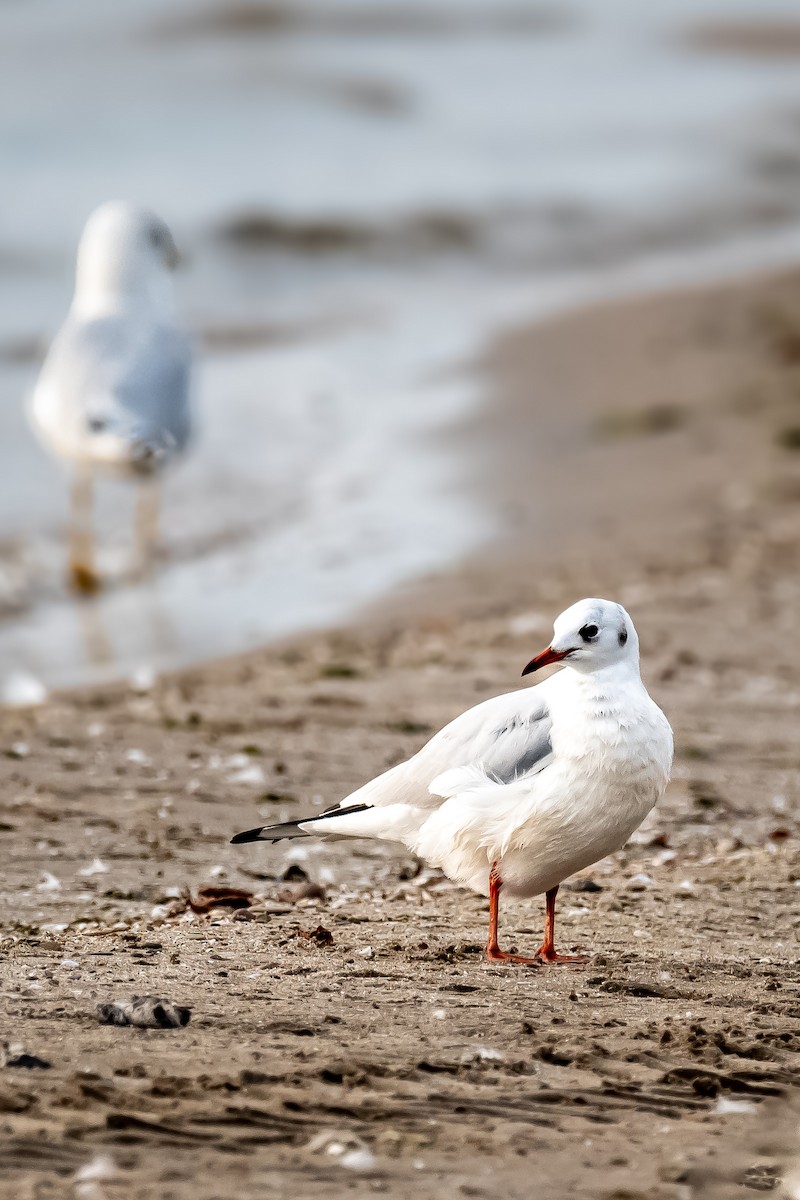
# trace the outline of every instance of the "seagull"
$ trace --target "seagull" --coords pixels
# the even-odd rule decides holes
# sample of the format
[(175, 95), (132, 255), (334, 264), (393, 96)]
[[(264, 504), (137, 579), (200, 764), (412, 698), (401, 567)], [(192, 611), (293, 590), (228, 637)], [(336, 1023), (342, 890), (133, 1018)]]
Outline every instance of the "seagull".
[[(455, 881), (489, 897), (488, 960), (524, 963), (586, 961), (579, 956), (559, 955), (555, 948), (555, 904), (561, 881), (621, 848), (664, 793), (672, 766), (673, 740), (669, 722), (644, 688), (640, 675), (638, 637), (630, 616), (620, 604), (601, 599), (583, 599), (557, 617), (550, 646), (526, 664), (523, 677), (551, 664), (564, 663), (563, 668), (535, 687), (496, 696), (468, 710), (437, 733), (417, 754), (373, 779), (333, 807), (313, 817), (249, 830), (233, 837), (235, 844), (307, 836), (341, 835), (399, 842)], [(523, 898), (546, 894), (544, 942), (532, 957), (503, 951), (498, 942), (500, 893)]]
[(189, 391), (191, 352), (189, 341), (176, 319), (171, 273), (179, 259), (170, 230), (158, 216), (129, 202), (109, 202), (95, 210), (86, 223), (78, 249), (75, 292), (68, 315), (50, 349), (32, 395), (29, 414), (35, 431), (48, 450), (72, 466), (69, 574), (73, 585), (80, 591), (92, 592), (99, 586), (93, 563), (92, 486), (95, 474), (129, 477), (141, 482), (136, 518), (137, 559), (142, 571), (150, 565), (155, 547), (159, 504), (158, 481), (162, 468), (186, 446), (190, 430)]

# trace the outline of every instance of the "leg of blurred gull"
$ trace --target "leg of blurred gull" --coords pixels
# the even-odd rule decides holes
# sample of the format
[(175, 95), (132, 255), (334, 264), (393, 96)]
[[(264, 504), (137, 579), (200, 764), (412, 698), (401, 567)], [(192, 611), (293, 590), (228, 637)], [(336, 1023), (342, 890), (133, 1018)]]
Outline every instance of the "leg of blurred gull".
[(160, 498), (160, 484), (156, 477), (141, 483), (137, 500), (135, 523), (136, 556), (135, 561), (136, 573), (143, 578), (151, 573), (158, 541)]
[(77, 591), (83, 594), (90, 594), (98, 590), (100, 582), (94, 567), (94, 552), (92, 522), (93, 486), (91, 471), (84, 467), (78, 467), (72, 481), (69, 532), (69, 553), (68, 576), (71, 586)]

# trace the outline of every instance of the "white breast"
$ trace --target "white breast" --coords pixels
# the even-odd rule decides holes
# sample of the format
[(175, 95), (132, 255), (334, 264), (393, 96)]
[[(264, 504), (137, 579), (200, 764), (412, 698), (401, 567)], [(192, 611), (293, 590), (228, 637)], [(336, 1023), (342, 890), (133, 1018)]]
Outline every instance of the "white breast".
[(552, 765), (538, 774), (504, 785), (488, 781), (447, 801), (420, 829), (416, 849), (425, 857), (441, 866), (449, 875), (484, 893), (488, 890), (488, 867), (496, 860), (507, 892), (526, 897), (543, 892), (622, 846), (663, 793), (668, 780), (672, 754), (672, 736), (668, 722), (637, 679), (632, 679), (629, 686), (609, 688), (597, 680), (565, 671), (551, 681), (548, 698), (553, 720), (551, 735), (554, 754)]

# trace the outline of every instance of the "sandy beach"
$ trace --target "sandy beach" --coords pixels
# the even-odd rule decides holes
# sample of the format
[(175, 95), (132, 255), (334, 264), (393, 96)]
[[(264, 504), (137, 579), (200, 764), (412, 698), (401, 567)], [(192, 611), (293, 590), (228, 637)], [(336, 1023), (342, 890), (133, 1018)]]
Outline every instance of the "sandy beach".
[[(505, 514), (506, 535), (482, 555), (397, 593), (349, 625), (178, 674), (138, 691), (126, 685), (59, 694), (37, 709), (2, 712), (2, 974), (6, 1066), (0, 1073), (0, 1194), (25, 1200), (71, 1195), (171, 1200), (349, 1195), (563, 1197), (572, 1200), (706, 1200), (780, 1189), (798, 1146), (790, 1094), (798, 1082), (798, 715), (800, 278), (794, 275), (603, 306), (512, 334), (480, 366), (493, 400), (456, 429), (464, 469)], [(398, 852), (360, 843), (230, 848), (233, 831), (329, 803), (414, 750), (438, 727), (474, 702), (517, 686), (522, 665), (547, 642), (554, 614), (583, 594), (613, 596), (628, 605), (641, 635), (644, 679), (676, 729), (676, 766), (668, 794), (627, 848), (563, 887), (560, 942), (590, 953), (586, 967), (526, 969), (482, 962), (487, 906)], [(192, 1008), (187, 1028), (150, 1031), (99, 1025), (96, 1005), (147, 992)], [(539, 942), (542, 903), (506, 904), (506, 939), (524, 949)], [(201, 887), (243, 888), (237, 908), (203, 905)], [(23, 1052), (49, 1065), (13, 1065)]]

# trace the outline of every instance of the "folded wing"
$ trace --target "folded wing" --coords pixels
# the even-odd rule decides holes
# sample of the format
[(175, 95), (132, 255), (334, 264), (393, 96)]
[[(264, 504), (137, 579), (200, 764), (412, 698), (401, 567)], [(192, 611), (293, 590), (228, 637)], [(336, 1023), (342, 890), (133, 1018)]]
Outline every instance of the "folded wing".
[(190, 415), (189, 400), (191, 349), (188, 339), (179, 328), (122, 315), (85, 321), (69, 318), (56, 339), (44, 365), (32, 402), (33, 416), (42, 431), (62, 443), (63, 452), (79, 455), (94, 436), (106, 434), (150, 442), (172, 453), (182, 449), (188, 440)]
[(458, 772), (466, 771), (472, 783), (480, 776), (499, 785), (545, 769), (553, 757), (550, 736), (552, 722), (546, 698), (546, 688), (540, 686), (495, 697), (467, 711), (437, 733), (418, 753), (370, 781), (333, 807), (316, 816), (277, 827), (266, 827), (238, 835), (233, 841), (270, 840), (306, 834), (321, 835), (369, 836), (405, 840), (406, 832), (419, 824), (457, 790)]

